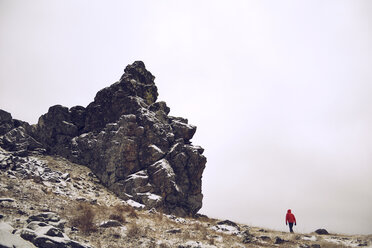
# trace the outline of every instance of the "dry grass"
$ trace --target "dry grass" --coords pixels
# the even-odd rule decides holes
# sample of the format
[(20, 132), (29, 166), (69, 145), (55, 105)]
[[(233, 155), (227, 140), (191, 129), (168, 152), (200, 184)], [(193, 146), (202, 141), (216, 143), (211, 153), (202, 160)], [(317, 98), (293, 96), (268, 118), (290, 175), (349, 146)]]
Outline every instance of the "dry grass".
[(109, 214), (109, 219), (116, 220), (125, 225), (126, 221), (124, 214), (128, 208), (127, 208), (123, 205), (116, 205), (112, 207), (111, 208), (109, 212), (111, 212), (110, 216)]
[(116, 220), (123, 224), (126, 222), (125, 217), (121, 214), (120, 214), (113, 213), (109, 215), (109, 219), (114, 220)]
[(128, 215), (127, 216), (131, 218), (136, 218), (137, 220), (138, 216), (134, 208), (131, 208), (131, 209)]
[(340, 244), (333, 243), (322, 241), (323, 242), (319, 242), (320, 247), (323, 248), (346, 248), (351, 246), (347, 246)]
[(127, 232), (127, 236), (131, 239), (137, 238), (141, 237), (146, 236), (147, 232), (146, 229), (145, 229), (137, 224), (137, 222), (133, 222), (129, 224)]
[(159, 246), (159, 248), (171, 248), (168, 244), (164, 243), (161, 243)]
[(98, 230), (94, 222), (95, 216), (95, 212), (93, 208), (90, 204), (82, 202), (83, 203), (79, 203), (73, 216), (71, 220), (71, 225), (75, 226), (84, 233), (90, 233)]

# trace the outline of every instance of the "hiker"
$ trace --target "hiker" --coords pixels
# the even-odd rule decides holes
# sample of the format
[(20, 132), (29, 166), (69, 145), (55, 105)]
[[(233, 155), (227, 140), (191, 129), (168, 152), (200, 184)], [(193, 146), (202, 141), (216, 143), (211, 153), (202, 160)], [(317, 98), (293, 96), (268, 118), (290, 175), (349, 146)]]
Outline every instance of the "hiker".
[(287, 212), (286, 217), (286, 224), (287, 226), (289, 222), (289, 228), (291, 233), (293, 233), (293, 224), (296, 225), (296, 219), (294, 215), (292, 214), (290, 208)]

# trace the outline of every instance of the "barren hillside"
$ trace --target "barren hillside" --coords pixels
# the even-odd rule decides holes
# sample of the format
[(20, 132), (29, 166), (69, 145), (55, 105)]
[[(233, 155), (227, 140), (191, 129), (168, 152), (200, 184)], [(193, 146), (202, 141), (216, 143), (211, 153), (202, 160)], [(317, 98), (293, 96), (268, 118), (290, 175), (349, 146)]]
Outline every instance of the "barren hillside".
[(124, 201), (101, 185), (99, 180), (87, 167), (72, 163), (63, 158), (54, 156), (40, 156), (21, 157), (15, 156), (1, 149), (0, 156), (0, 207), (0, 247), (93, 247), (97, 248), (110, 247), (157, 247), (161, 248), (172, 247), (182, 248), (243, 247), (343, 247), (371, 246), (371, 237), (365, 236), (349, 236), (333, 234), (326, 235), (310, 234), (292, 234), (270, 230), (264, 228), (248, 226), (241, 223), (236, 223), (226, 220), (218, 220), (199, 215), (183, 218), (162, 213), (154, 209), (147, 208), (143, 205), (132, 200)]

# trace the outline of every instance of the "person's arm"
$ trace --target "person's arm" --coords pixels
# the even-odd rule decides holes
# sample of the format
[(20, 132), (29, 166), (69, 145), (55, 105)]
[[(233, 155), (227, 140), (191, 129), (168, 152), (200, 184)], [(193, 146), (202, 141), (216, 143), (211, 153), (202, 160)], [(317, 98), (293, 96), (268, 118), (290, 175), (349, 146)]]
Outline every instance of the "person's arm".
[(288, 214), (286, 214), (285, 222), (287, 226), (288, 224)]

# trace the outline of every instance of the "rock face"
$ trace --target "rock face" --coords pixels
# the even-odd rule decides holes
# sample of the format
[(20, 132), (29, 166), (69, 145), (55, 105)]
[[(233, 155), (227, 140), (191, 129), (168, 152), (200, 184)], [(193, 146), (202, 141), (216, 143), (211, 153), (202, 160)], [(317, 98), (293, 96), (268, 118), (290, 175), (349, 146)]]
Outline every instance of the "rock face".
[(150, 208), (154, 207), (168, 213), (180, 215), (194, 215), (202, 206), (201, 180), (206, 161), (201, 147), (192, 145), (190, 141), (195, 133), (196, 127), (187, 123), (187, 119), (169, 116), (170, 109), (165, 102), (156, 102), (158, 94), (153, 75), (147, 71), (143, 62), (137, 61), (125, 68), (124, 73), (120, 80), (109, 87), (103, 89), (98, 92), (93, 102), (86, 107), (76, 106), (69, 109), (60, 105), (51, 106), (48, 112), (40, 117), (36, 125), (30, 126), (26, 123), (13, 120), (10, 114), (4, 111), (0, 111), (0, 146), (9, 151), (14, 151), (26, 155), (32, 152), (45, 152), (60, 155), (74, 162), (88, 166), (95, 173), (102, 183), (122, 198), (126, 200), (133, 200), (146, 205)]
[(30, 153), (36, 152), (37, 153), (44, 153), (43, 145), (28, 134), (31, 132), (31, 128), (29, 124), (25, 122), (17, 120), (12, 118), (11, 114), (5, 111), (0, 109), (0, 147), (12, 152), (16, 155), (25, 156)]

